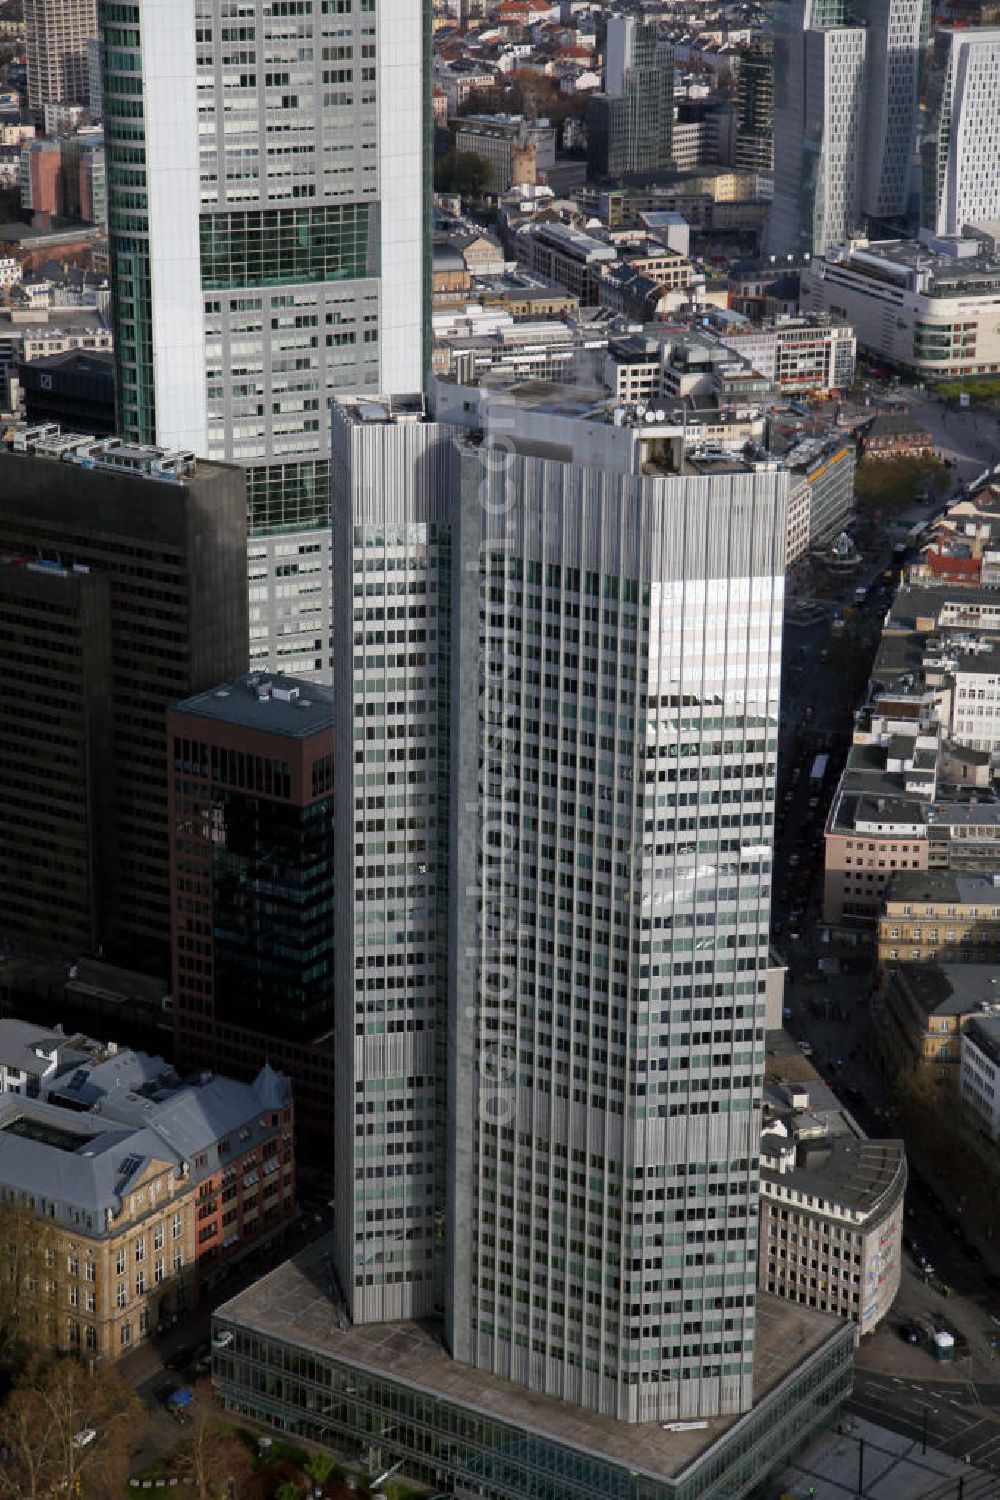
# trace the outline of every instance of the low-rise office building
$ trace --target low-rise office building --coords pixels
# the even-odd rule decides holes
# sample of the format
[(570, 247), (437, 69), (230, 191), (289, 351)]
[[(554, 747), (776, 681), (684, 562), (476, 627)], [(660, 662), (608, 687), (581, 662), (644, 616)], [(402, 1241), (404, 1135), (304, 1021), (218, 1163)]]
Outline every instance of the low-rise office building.
[(875, 1041), (880, 1062), (889, 1078), (920, 1074), (957, 1096), (959, 1087), (961, 1036), (971, 1018), (988, 1012), (998, 998), (997, 972), (992, 965), (929, 965), (891, 961), (882, 972), (874, 1000)]
[(371, 1473), (405, 1464), (407, 1474), (435, 1489), (492, 1500), (607, 1500), (607, 1496), (633, 1496), (640, 1500), (748, 1500), (812, 1438), (834, 1421), (852, 1386), (854, 1330), (828, 1314), (760, 1292), (756, 1297), (753, 1406), (744, 1416), (661, 1423), (626, 1423), (450, 1360), (442, 1345), (440, 1325), (428, 1320), (395, 1325), (350, 1323), (339, 1310), (330, 1275), (332, 1244), (326, 1236), (216, 1310), (212, 1325), (212, 1382), (226, 1409), (288, 1435), (342, 1448), (362, 1449)]
[(781, 317), (766, 326), (728, 330), (721, 335), (725, 343), (744, 357), (785, 395), (844, 391), (854, 383), (857, 343), (853, 327), (837, 318), (812, 314), (804, 317)]
[(906, 415), (895, 413), (879, 413), (872, 422), (865, 436), (864, 449), (866, 458), (933, 457), (934, 445), (932, 435)]
[(824, 920), (840, 929), (875, 929), (886, 888), (897, 873), (943, 870), (989, 873), (1000, 863), (1000, 804), (990, 795), (996, 780), (1000, 742), (1000, 607), (995, 590), (941, 580), (933, 587), (906, 585), (899, 590), (887, 617), (873, 667), (867, 701), (858, 712), (845, 768), (831, 804), (825, 831)]
[(969, 874), (958, 871), (934, 869), (922, 872), (897, 872), (888, 885), (877, 931), (878, 964), (880, 971), (891, 963), (997, 963), (1000, 959), (1000, 874)]
[(294, 1211), (293, 1104), (288, 1082), (266, 1066), (250, 1086), (211, 1074), (183, 1081), (163, 1059), (12, 1020), (0, 1021), (0, 1211), (24, 1222), (21, 1238), (29, 1247), (19, 1288), (38, 1350), (78, 1352), (111, 1361), (174, 1321), (193, 1305), (220, 1265), (247, 1248), (279, 1235)]
[(600, 299), (600, 282), (605, 270), (617, 262), (618, 252), (614, 245), (567, 224), (547, 222), (537, 224), (528, 222), (518, 227), (511, 237), (511, 245), (518, 263), (577, 296), (583, 306), (596, 306)]
[(959, 1088), (962, 1107), (975, 1126), (994, 1142), (1000, 1141), (1000, 1014), (984, 1014), (970, 1019), (961, 1037)]
[(867, 1140), (818, 1078), (807, 1085), (766, 1085), (761, 1153), (759, 1278), (761, 1288), (796, 1303), (835, 1313), (855, 1325), (858, 1338), (871, 1332), (889, 1311), (899, 1286), (906, 1159), (902, 1140)]
[(555, 166), (556, 129), (545, 120), (527, 120), (519, 115), (465, 115), (458, 124), (455, 133), (455, 150), (461, 153), (474, 153), (489, 163), (492, 173), (490, 186), (494, 192), (505, 192), (514, 184), (531, 184), (544, 179), (547, 171)]
[(1000, 260), (985, 253), (981, 241), (938, 238), (929, 242), (852, 240), (830, 247), (823, 257), (816, 257), (802, 275), (802, 308), (811, 311), (823, 311), (852, 323), (860, 345), (901, 369), (931, 378), (1000, 372), (1000, 329), (995, 310), (1000, 290)]

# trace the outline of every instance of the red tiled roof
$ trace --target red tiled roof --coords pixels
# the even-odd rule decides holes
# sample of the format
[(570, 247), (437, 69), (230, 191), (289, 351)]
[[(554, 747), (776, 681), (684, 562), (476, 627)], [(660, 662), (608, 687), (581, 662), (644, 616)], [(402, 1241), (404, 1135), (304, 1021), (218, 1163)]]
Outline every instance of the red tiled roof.
[(981, 573), (981, 559), (966, 557), (955, 557), (929, 550), (925, 555), (925, 560), (931, 572), (939, 576), (950, 578), (978, 579)]

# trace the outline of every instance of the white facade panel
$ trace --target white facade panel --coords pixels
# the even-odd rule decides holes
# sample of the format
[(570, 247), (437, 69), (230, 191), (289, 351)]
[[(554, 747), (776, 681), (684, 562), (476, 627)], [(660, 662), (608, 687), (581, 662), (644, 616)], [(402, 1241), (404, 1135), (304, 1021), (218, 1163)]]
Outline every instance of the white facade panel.
[(424, 269), (424, 70), (417, 64), (423, 49), (422, 0), (390, 0), (380, 9), (377, 41), (380, 167), (381, 390), (393, 395), (421, 390), (423, 381)]
[(146, 152), (153, 356), (158, 443), (167, 447), (184, 447), (205, 455), (207, 448), (204, 330), (199, 239), (199, 157), (194, 18), (194, 0), (145, 0), (142, 15), (144, 51), (143, 99), (146, 118)]

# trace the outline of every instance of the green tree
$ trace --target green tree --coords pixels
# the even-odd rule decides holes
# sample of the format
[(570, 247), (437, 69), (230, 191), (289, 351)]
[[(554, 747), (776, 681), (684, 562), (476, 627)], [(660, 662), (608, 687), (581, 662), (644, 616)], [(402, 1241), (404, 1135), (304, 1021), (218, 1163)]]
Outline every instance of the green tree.
[(947, 469), (936, 460), (907, 455), (891, 458), (866, 458), (858, 466), (855, 477), (855, 492), (862, 505), (882, 511), (904, 508), (913, 502), (920, 491), (927, 490), (934, 494), (942, 494), (949, 488), (950, 480)]
[(492, 182), (492, 168), (490, 163), (476, 153), (450, 151), (435, 162), (434, 181), (436, 191), (457, 193), (464, 198), (480, 198)]
[(315, 1452), (310, 1456), (305, 1465), (305, 1472), (319, 1485), (325, 1484), (329, 1479), (339, 1473), (338, 1466), (332, 1456), (324, 1452)]

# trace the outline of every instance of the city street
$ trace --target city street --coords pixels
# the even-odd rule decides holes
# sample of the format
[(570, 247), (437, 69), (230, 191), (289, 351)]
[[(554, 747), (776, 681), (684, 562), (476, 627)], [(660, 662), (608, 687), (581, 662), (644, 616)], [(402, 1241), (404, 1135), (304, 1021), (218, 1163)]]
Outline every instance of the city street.
[(855, 1374), (855, 1389), (847, 1409), (852, 1414), (878, 1424), (952, 1458), (965, 1459), (1000, 1476), (1000, 1385), (945, 1378), (914, 1380), (857, 1367)]
[(956, 476), (964, 483), (976, 478), (986, 467), (1000, 463), (1000, 415), (995, 412), (971, 409), (953, 409), (943, 400), (927, 393), (901, 387), (891, 393), (891, 399), (905, 405), (908, 414), (931, 434), (935, 447), (945, 459), (954, 462)]

